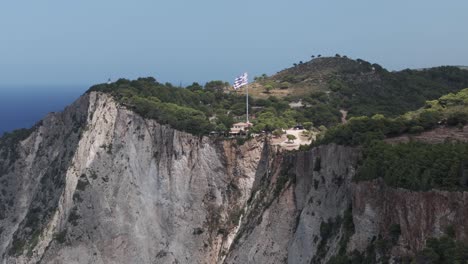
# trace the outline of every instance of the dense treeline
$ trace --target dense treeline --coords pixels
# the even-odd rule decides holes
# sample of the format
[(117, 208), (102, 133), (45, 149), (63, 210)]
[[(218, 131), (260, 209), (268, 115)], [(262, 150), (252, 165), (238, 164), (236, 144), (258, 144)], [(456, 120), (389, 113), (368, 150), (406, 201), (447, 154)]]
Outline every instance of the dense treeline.
[(355, 117), (350, 119), (348, 123), (336, 126), (329, 129), (316, 143), (319, 144), (335, 143), (345, 145), (359, 145), (368, 143), (374, 140), (378, 140), (404, 133), (419, 133), (440, 126), (457, 126), (461, 128), (468, 123), (468, 89), (465, 89), (455, 94), (451, 93), (442, 97), (437, 100), (427, 101), (425, 107), (419, 110), (394, 118), (388, 118), (381, 115), (375, 115), (371, 117)]
[(464, 88), (468, 87), (468, 71), (460, 69), (456, 67), (445, 66), (423, 70), (407, 70), (396, 72), (391, 72), (381, 69), (379, 71), (378, 78), (362, 81), (358, 78), (353, 77), (349, 78), (345, 76), (341, 78), (342, 86), (338, 88), (339, 93), (334, 93), (342, 107), (349, 110), (349, 116), (370, 116), (378, 113), (390, 117), (395, 117), (423, 106), (426, 100), (432, 100), (446, 94), (456, 92)]
[(320, 99), (325, 99), (329, 105), (338, 110), (343, 109), (347, 110), (350, 117), (365, 116), (371, 116), (375, 114), (382, 114), (388, 117), (395, 117), (422, 107), (427, 100), (433, 100), (443, 95), (455, 92), (468, 87), (468, 71), (452, 66), (445, 66), (419, 70), (388, 71), (378, 64), (372, 64), (361, 59), (353, 60), (346, 57), (333, 57), (315, 59), (309, 62), (297, 65), (269, 78), (262, 78), (258, 81), (268, 90), (277, 89), (286, 89), (291, 90), (290, 96), (291, 100), (300, 99), (308, 100), (311, 93), (310, 100), (315, 100), (317, 94), (322, 94)]
[[(398, 72), (389, 72), (378, 65), (361, 60), (352, 60), (345, 58), (320, 58), (324, 61), (306, 63), (290, 69), (290, 74), (268, 77), (264, 75), (256, 78), (258, 83), (263, 84), (266, 90), (288, 88), (286, 84), (307, 86), (308, 74), (316, 75), (322, 65), (333, 68), (333, 74), (324, 79), (325, 90), (312, 90), (300, 97), (305, 106), (291, 109), (288, 103), (299, 98), (294, 93), (284, 98), (271, 97), (264, 99), (250, 98), (251, 106), (249, 110), (253, 118), (255, 132), (270, 131), (281, 128), (286, 128), (298, 123), (311, 123), (317, 127), (322, 125), (329, 127), (339, 124), (341, 120), (340, 108), (349, 110), (349, 116), (353, 116), (382, 114), (387, 117), (392, 118), (423, 105), (426, 100), (436, 98), (444, 94), (457, 91), (464, 87), (468, 87), (468, 72), (455, 67), (441, 67), (424, 70), (406, 70)], [(114, 83), (97, 85), (89, 89), (111, 93), (120, 102), (130, 107), (143, 116), (155, 119), (164, 124), (168, 124), (177, 129), (196, 134), (206, 134), (211, 131), (226, 132), (233, 122), (245, 120), (245, 97), (239, 94), (226, 92), (229, 84), (222, 81), (210, 81), (203, 86), (196, 83), (184, 88), (174, 86), (169, 83), (163, 84), (150, 77), (131, 81), (122, 79)], [(313, 65), (318, 68), (308, 69), (306, 65)]]
[[(245, 121), (245, 96), (225, 91), (229, 84), (219, 81), (208, 82), (204, 87), (196, 83), (184, 88), (175, 87), (168, 83), (164, 84), (158, 82), (153, 78), (148, 78), (140, 78), (133, 81), (122, 79), (110, 84), (101, 84), (91, 87), (89, 91), (99, 91), (109, 93), (118, 101), (145, 117), (154, 119), (163, 124), (167, 124), (176, 129), (199, 135), (207, 134), (212, 131), (226, 132), (235, 121)], [(271, 97), (266, 99), (258, 99), (250, 98), (249, 110), (252, 116), (251, 120), (254, 125), (252, 132), (258, 132), (289, 128), (298, 123), (312, 123), (331, 125), (339, 120), (340, 112), (324, 104), (292, 109), (286, 100)]]
[(468, 182), (465, 170), (468, 168), (468, 143), (452, 143), (432, 144), (417, 142), (413, 142), (402, 144), (389, 144), (379, 141), (371, 144), (365, 148), (362, 163), (355, 178), (357, 181), (381, 178), (390, 186), (404, 188), (412, 190), (428, 190), (434, 188), (451, 190), (462, 189), (466, 189)]
[(236, 112), (236, 105), (243, 103), (242, 98), (225, 94), (220, 92), (227, 84), (220, 81), (214, 81), (206, 84), (205, 90), (201, 85), (195, 83), (185, 89), (175, 87), (168, 83), (164, 84), (158, 82), (152, 77), (140, 78), (133, 81), (122, 79), (110, 84), (101, 84), (91, 87), (89, 91), (99, 91), (109, 93), (119, 102), (131, 108), (136, 112), (145, 117), (155, 119), (161, 123), (170, 125), (174, 128), (196, 134), (205, 134), (219, 126), (229, 127), (233, 122), (232, 118), (225, 115), (225, 111), (219, 113), (218, 123), (211, 123), (208, 118), (209, 117), (216, 114), (218, 109), (229, 109)]

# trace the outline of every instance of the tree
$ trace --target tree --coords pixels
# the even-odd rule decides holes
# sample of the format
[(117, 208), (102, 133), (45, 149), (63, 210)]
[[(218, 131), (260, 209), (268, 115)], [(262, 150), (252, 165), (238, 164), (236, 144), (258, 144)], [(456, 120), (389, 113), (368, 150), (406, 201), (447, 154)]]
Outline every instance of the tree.
[(287, 134), (288, 143), (289, 142), (293, 141), (298, 138), (295, 137), (297, 136), (295, 136), (291, 134)]
[(197, 91), (201, 91), (203, 87), (198, 83), (197, 82), (193, 82), (192, 84), (186, 87), (189, 90), (193, 92)]
[(282, 82), (280, 85), (280, 89), (285, 89), (289, 88), (290, 84), (289, 82)]
[(265, 92), (269, 94), (273, 88), (273, 86), (269, 84), (268, 84), (266, 85), (265, 86)]
[(283, 135), (283, 130), (281, 129), (277, 129), (273, 131), (273, 135), (276, 137), (281, 137), (282, 133)]
[(223, 92), (223, 90), (227, 87), (229, 87), (229, 83), (224, 82), (220, 80), (214, 80), (216, 81), (211, 81), (206, 83), (205, 86), (205, 90), (213, 92)]
[(224, 130), (222, 131), (225, 131), (229, 129), (232, 125), (234, 122), (233, 117), (225, 114), (219, 114), (217, 117), (216, 122), (218, 126), (218, 128), (223, 128)]
[(468, 113), (467, 113), (459, 111), (451, 113), (448, 117), (447, 122), (447, 124), (450, 126), (455, 126), (459, 124), (464, 125), (467, 123), (468, 117)]
[(305, 129), (310, 130), (312, 128), (313, 124), (312, 122), (304, 122), (303, 125)]

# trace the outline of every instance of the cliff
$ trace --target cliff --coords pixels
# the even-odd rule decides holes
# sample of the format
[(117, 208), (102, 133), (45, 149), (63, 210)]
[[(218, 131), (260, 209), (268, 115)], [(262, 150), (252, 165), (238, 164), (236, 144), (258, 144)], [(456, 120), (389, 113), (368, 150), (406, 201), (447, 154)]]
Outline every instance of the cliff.
[(5, 218), (1, 220), (1, 253), (4, 263), (170, 263), (174, 261), (198, 263), (213, 263), (218, 260), (219, 252), (228, 247), (229, 237), (239, 216), (239, 211), (247, 201), (257, 168), (262, 160), (263, 142), (251, 141), (240, 147), (231, 142), (213, 142), (207, 138), (200, 138), (162, 126), (153, 121), (144, 119), (130, 111), (117, 105), (111, 97), (104, 94), (92, 93), (84, 96), (62, 113), (49, 115), (42, 123), (17, 149), (19, 157), (16, 161), (1, 160), (5, 172), (1, 177), (6, 195), (2, 196), (2, 202), (12, 201)]
[[(257, 138), (240, 145), (233, 141), (224, 141), (183, 133), (140, 116), (120, 105), (110, 95), (91, 91), (62, 112), (48, 115), (27, 137), (12, 148), (0, 148), (0, 201), (3, 206), (0, 216), (0, 263), (326, 263), (336, 257), (357, 252), (365, 257), (376, 240), (392, 240), (388, 250), (376, 252), (375, 262), (383, 261), (385, 256), (394, 261), (415, 254), (424, 247), (427, 238), (442, 236), (446, 227), (455, 226), (457, 239), (467, 240), (466, 192), (415, 192), (387, 187), (382, 181), (352, 182), (361, 156), (359, 149), (331, 144), (303, 152), (282, 152), (269, 144), (266, 138)], [(401, 229), (398, 236), (393, 236), (396, 225)]]

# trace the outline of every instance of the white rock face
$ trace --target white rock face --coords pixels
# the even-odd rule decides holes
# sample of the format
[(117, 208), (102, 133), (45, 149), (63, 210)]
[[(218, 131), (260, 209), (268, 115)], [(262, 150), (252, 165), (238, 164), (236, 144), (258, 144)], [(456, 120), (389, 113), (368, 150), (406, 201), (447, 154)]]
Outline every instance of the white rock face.
[[(468, 227), (466, 206), (468, 197), (467, 192), (414, 192), (390, 188), (380, 181), (352, 183), (360, 155), (358, 149), (334, 145), (321, 146), (305, 152), (281, 152), (263, 138), (253, 139), (240, 146), (233, 142), (200, 137), (177, 131), (144, 118), (121, 106), (109, 95), (93, 92), (83, 96), (63, 112), (48, 115), (19, 145), (0, 140), (0, 264), (71, 263), (226, 263), (233, 264), (256, 263), (326, 263), (336, 254), (356, 250), (363, 254), (376, 237), (389, 238), (391, 226), (400, 225), (401, 232), (398, 242), (389, 249), (393, 261), (422, 249), (427, 238), (442, 235), (445, 227), (456, 226), (457, 238), (466, 240)], [(345, 221), (351, 221), (351, 230)]]
[[(253, 223), (244, 223), (243, 235), (232, 248), (226, 262), (231, 263), (326, 263), (331, 256), (337, 253), (339, 241), (341, 234), (341, 223), (337, 224), (335, 233), (329, 238), (325, 240), (320, 236), (321, 225), (330, 220), (334, 221), (338, 217), (343, 218), (345, 211), (349, 208), (351, 203), (350, 188), (355, 164), (358, 157), (357, 152), (350, 148), (331, 145), (313, 149), (312, 151), (299, 153), (284, 157), (281, 162), (282, 166), (272, 177), (273, 184), (264, 186), (262, 190), (268, 190), (263, 195), (266, 199), (260, 200), (257, 207), (249, 212)], [(290, 179), (283, 191), (275, 194), (276, 185), (284, 175), (289, 175)], [(324, 243), (327, 249), (323, 252), (323, 256), (317, 257), (312, 261), (317, 252), (320, 243)], [(257, 217), (259, 209), (261, 213)]]
[[(297, 188), (303, 189), (296, 191), (297, 199), (300, 210), (300, 218), (296, 231), (289, 247), (288, 256), (288, 263), (326, 263), (330, 257), (338, 253), (339, 241), (342, 235), (340, 220), (336, 219), (343, 219), (346, 210), (350, 209), (351, 193), (351, 180), (355, 173), (355, 168), (358, 157), (357, 152), (351, 148), (332, 145), (314, 149), (312, 152), (304, 153), (302, 157), (298, 159), (298, 164), (311, 165), (314, 167), (305, 169), (300, 166), (295, 167), (298, 174), (298, 181)], [(321, 226), (326, 223), (336, 223), (332, 235), (326, 239), (321, 235)], [(319, 252), (321, 242), (327, 249), (323, 254)]]
[[(17, 242), (23, 232), (27, 209), (35, 206), (33, 201), (41, 191), (40, 186), (30, 187), (45, 176), (28, 174), (22, 179), (16, 197), (23, 204), (15, 215), (17, 222), (1, 240), (4, 263), (205, 263), (216, 263), (220, 257), (220, 253), (228, 248), (229, 234), (235, 230), (237, 214), (249, 198), (257, 167), (261, 157), (263, 142), (251, 141), (240, 147), (228, 142), (217, 142), (173, 130), (150, 120), (146, 120), (119, 105), (107, 94), (92, 93), (82, 100), (89, 101), (87, 112), (82, 134), (76, 143), (68, 165), (64, 171), (62, 187), (55, 189), (58, 194), (57, 204), (42, 204), (44, 210), (53, 212), (43, 221), (35, 236), (38, 242), (31, 242), (25, 234), (24, 245), (15, 248), (12, 255), (13, 233), (18, 229)], [(41, 141), (41, 132), (35, 132), (23, 143), (25, 152), (32, 152), (25, 157), (24, 171), (30, 170), (33, 164), (44, 156), (37, 151), (37, 141)], [(40, 126), (39, 131), (47, 128)]]

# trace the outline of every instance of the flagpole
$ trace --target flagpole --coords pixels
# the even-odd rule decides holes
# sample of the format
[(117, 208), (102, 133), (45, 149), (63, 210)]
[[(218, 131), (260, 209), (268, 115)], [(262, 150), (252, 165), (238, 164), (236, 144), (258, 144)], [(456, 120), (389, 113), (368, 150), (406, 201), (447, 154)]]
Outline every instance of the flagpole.
[(249, 107), (248, 92), (248, 83), (246, 86), (246, 122), (249, 123)]
[(233, 86), (234, 89), (236, 90), (241, 88), (244, 86), (246, 86), (246, 122), (249, 123), (249, 107), (248, 88), (248, 75), (246, 71), (245, 73), (235, 79)]

